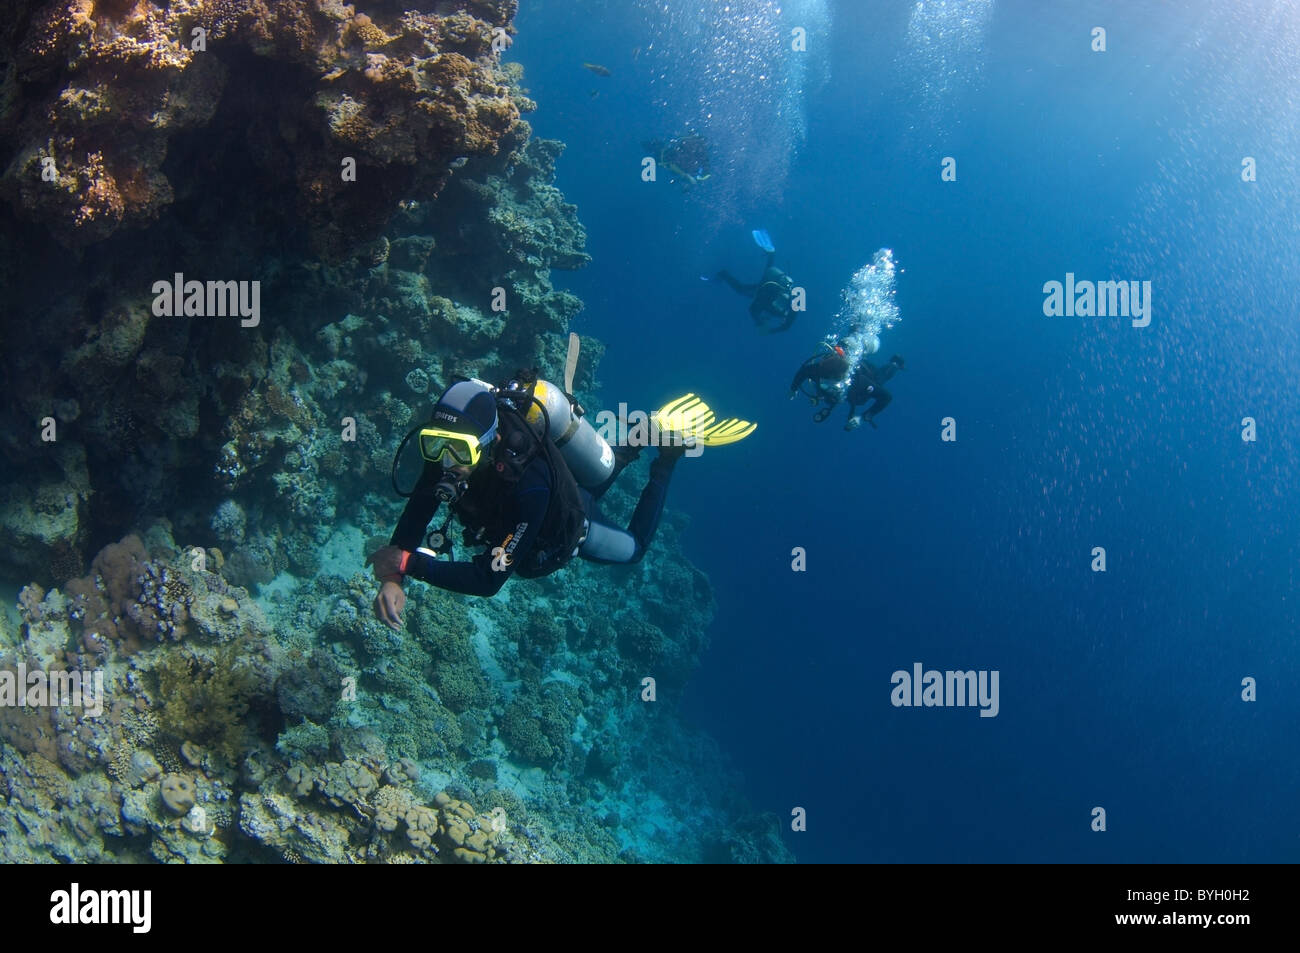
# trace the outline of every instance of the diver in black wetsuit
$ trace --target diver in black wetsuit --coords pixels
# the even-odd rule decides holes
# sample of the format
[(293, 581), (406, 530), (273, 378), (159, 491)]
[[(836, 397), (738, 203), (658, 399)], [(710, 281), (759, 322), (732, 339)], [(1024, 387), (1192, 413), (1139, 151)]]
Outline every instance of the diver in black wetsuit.
[[(843, 346), (837, 344), (827, 352), (813, 356), (804, 362), (797, 371), (791, 383), (789, 395), (791, 399), (802, 390), (805, 383), (812, 382), (817, 393), (811, 394), (805, 393), (815, 404), (834, 392), (833, 387), (844, 379), (850, 367)], [(824, 419), (825, 414), (815, 418), (819, 422)]]
[(774, 266), (775, 252), (766, 252), (764, 271), (758, 281), (752, 284), (741, 282), (724, 269), (718, 272), (715, 277), (723, 281), (737, 293), (752, 299), (749, 312), (759, 330), (765, 333), (776, 333), (790, 329), (795, 319), (792, 297), (795, 282), (786, 274)]
[[(860, 361), (846, 394), (850, 416), (845, 425), (846, 430), (856, 429), (864, 419), (876, 429), (874, 418), (892, 401), (892, 395), (882, 386), (903, 368), (905, 363), (900, 355), (894, 355), (884, 365), (877, 367), (864, 359)], [(868, 403), (872, 402), (864, 414), (859, 414), (857, 408)]]
[[(435, 405), (431, 425), (420, 431), (420, 448), (425, 465), (389, 543), (367, 558), (382, 584), (374, 606), (379, 620), (400, 629), (405, 599), (402, 583), (409, 576), (450, 591), (479, 596), (493, 596), (515, 572), (528, 578), (554, 571), (574, 555), (605, 563), (639, 562), (657, 531), (674, 465), (685, 452), (685, 446), (661, 446), (626, 532), (600, 523), (596, 503), (640, 452), (640, 447), (618, 447), (608, 479), (590, 491), (579, 487), (550, 442), (539, 439), (520, 415), (501, 410), (490, 386), (478, 381), (463, 381), (451, 386)], [(465, 528), (466, 539), (484, 544), (484, 550), (470, 560), (445, 561), (447, 523), (436, 533), (434, 549), (421, 549), (421, 540), (441, 503), (447, 502)]]
[[(823, 422), (840, 401), (841, 385), (849, 372), (849, 362), (842, 345), (837, 345), (827, 353), (816, 355), (804, 362), (794, 376), (790, 388), (790, 398), (802, 391), (815, 404), (824, 403), (813, 416), (816, 422)], [(894, 355), (881, 367), (874, 366), (863, 357), (859, 362), (843, 395), (849, 405), (849, 418), (844, 428), (851, 431), (861, 425), (863, 417), (875, 429), (874, 418), (892, 401), (892, 395), (882, 386), (905, 366), (902, 356)], [(810, 394), (803, 386), (811, 381), (815, 390)], [(856, 408), (871, 403), (864, 414), (859, 414)]]

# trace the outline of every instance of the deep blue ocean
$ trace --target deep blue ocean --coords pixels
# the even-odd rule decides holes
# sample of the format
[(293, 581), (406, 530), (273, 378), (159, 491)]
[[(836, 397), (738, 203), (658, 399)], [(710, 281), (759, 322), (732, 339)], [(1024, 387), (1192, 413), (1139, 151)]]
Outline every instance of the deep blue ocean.
[[(591, 266), (555, 277), (587, 303), (574, 328), (608, 345), (599, 369), (603, 405), (651, 409), (687, 390), (701, 393), (720, 414), (758, 421), (754, 436), (678, 466), (668, 505), (690, 515), (687, 550), (716, 588), (711, 647), (686, 696), (690, 715), (735, 759), (755, 806), (787, 819), (803, 807), (808, 828), (785, 836), (800, 861), (1244, 862), (1300, 860), (1300, 654), (1296, 650), (1300, 513), (1297, 484), (1300, 263), (1300, 6), (1292, 0), (1133, 2), (789, 0), (525, 0), (510, 57), (524, 64), (535, 133), (567, 142), (556, 180), (587, 227)], [(882, 352), (907, 358), (877, 429), (843, 430), (844, 408), (817, 425), (804, 398), (786, 399), (791, 375), (829, 331), (847, 281), (881, 247), (897, 259), (898, 325), (882, 334)], [(757, 334), (741, 297), (702, 277), (724, 267), (751, 281), (763, 268), (753, 229), (770, 231), (780, 265), (807, 291), (808, 307), (786, 334)], [(997, 717), (966, 707), (894, 707), (891, 674), (914, 666), (1000, 673)], [(1045, 317), (1045, 282), (1084, 279), (1152, 282), (1150, 326), (1121, 317)], [(708, 137), (713, 176), (693, 189), (641, 179), (642, 143), (692, 131)], [(956, 160), (956, 181), (941, 180), (943, 158)], [(791, 569), (795, 546), (806, 551), (806, 572)], [(944, 417), (955, 421), (956, 440), (941, 440)], [(1105, 548), (1106, 571), (1094, 571), (1094, 547)], [(798, 27), (807, 49), (790, 49)]]

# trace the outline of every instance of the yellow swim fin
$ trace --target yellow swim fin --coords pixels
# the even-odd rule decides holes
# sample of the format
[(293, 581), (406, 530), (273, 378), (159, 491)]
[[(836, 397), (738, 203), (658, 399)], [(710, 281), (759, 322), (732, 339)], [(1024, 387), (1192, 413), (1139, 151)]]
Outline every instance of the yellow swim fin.
[(684, 436), (692, 436), (709, 427), (713, 422), (715, 416), (706, 403), (693, 393), (689, 393), (665, 405), (652, 415), (652, 419), (657, 425), (661, 433), (678, 433)]
[(688, 445), (695, 443), (705, 446), (721, 446), (739, 441), (754, 432), (758, 424), (734, 418), (729, 418), (716, 422), (714, 413), (702, 399), (692, 393), (670, 402), (651, 416), (662, 433), (677, 433), (682, 435)]
[(728, 418), (715, 424), (697, 435), (698, 441), (705, 446), (720, 446), (740, 441), (751, 434), (756, 430), (757, 424), (736, 418)]

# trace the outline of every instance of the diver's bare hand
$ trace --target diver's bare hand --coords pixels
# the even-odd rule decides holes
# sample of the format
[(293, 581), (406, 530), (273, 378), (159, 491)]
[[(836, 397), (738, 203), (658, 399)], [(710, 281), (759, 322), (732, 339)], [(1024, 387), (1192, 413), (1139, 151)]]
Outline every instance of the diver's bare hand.
[(386, 581), (382, 585), (375, 601), (375, 610), (377, 618), (396, 631), (401, 631), (404, 624), (402, 614), (406, 601), (406, 596), (400, 584), (392, 581)]

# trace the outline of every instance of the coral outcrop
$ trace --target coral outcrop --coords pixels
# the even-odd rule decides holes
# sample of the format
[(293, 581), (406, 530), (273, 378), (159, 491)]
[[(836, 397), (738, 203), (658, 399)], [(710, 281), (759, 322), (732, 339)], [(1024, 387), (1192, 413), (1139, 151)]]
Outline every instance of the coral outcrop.
[(176, 198), (176, 186), (164, 165), (174, 136), (206, 127), (231, 89), (231, 74), (247, 68), (250, 58), (271, 64), (287, 101), (299, 98), (311, 108), (271, 107), (277, 135), (260, 126), (250, 129), (251, 157), (261, 182), (290, 179), (307, 220), (329, 242), (379, 231), (400, 200), (436, 196), (457, 156), (491, 155), (519, 117), (499, 67), (498, 53), (507, 41), (515, 2), (415, 3), (398, 10), (387, 4), (349, 5), (311, 0), (190, 0), (186, 2), (93, 3), (88, 0), (24, 3), (6, 19), (26, 28), (10, 39), (0, 123), (7, 144), (0, 194), (70, 246), (102, 241), (122, 227), (149, 223)]

